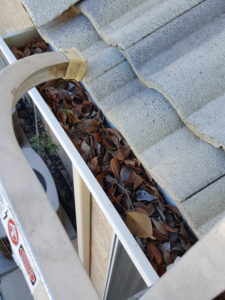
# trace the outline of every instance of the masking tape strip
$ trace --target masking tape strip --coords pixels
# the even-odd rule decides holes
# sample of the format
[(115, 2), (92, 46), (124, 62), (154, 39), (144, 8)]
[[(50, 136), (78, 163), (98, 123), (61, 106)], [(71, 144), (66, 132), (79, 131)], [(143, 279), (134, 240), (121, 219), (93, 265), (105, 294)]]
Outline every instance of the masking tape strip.
[(81, 81), (83, 77), (87, 70), (87, 61), (84, 57), (80, 52), (80, 51), (75, 48), (71, 48), (71, 49), (61, 51), (65, 54), (69, 60), (69, 65), (68, 65), (66, 73), (63, 79), (74, 79), (77, 81)]

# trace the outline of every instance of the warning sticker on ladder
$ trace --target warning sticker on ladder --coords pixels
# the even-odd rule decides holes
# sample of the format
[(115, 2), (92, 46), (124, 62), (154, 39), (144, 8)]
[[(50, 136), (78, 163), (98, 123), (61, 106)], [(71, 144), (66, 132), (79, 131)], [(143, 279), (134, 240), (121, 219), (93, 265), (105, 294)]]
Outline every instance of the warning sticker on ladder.
[(33, 294), (35, 289), (38, 284), (40, 279), (36, 268), (29, 250), (27, 246), (23, 237), (22, 231), (21, 231), (14, 215), (8, 201), (6, 193), (0, 181), (0, 217), (4, 228), (8, 238), (9, 239), (13, 254), (13, 258), (22, 271), (29, 287), (32, 294)]
[(22, 245), (20, 245), (19, 250), (19, 254), (24, 266), (26, 270), (26, 272), (32, 285), (34, 286), (36, 282), (36, 276), (34, 271), (32, 267), (25, 251)]
[(11, 242), (15, 245), (17, 246), (19, 241), (18, 231), (15, 223), (12, 219), (9, 219), (8, 222), (8, 231), (10, 238)]

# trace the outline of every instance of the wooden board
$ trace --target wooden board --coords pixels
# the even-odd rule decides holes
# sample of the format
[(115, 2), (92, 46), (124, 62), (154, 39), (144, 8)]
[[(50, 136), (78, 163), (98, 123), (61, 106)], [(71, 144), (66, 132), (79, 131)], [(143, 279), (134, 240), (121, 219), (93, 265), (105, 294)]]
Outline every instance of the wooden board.
[(92, 197), (91, 220), (91, 274), (91, 278), (96, 289), (101, 298), (103, 296), (107, 273), (111, 250), (112, 239), (113, 235), (113, 231), (107, 220), (98, 206), (94, 199)]
[(0, 35), (3, 35), (11, 33), (11, 32), (21, 30), (25, 28), (29, 27), (33, 25), (28, 15), (19, 0), (0, 0), (0, 10), (1, 14), (0, 23)]

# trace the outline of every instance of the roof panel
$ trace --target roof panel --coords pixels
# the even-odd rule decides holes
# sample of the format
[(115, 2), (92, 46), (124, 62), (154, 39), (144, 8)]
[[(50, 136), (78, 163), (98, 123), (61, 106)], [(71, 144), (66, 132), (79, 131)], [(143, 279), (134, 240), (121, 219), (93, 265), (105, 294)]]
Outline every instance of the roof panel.
[(65, 10), (69, 9), (72, 6), (80, 0), (62, 0), (64, 1), (56, 0), (37, 0), (39, 1), (31, 0), (21, 0), (31, 17), (34, 23), (38, 26), (44, 25), (45, 24), (51, 21), (62, 14)]
[(198, 139), (185, 127), (183, 127), (165, 138), (145, 151), (139, 156), (144, 165), (149, 171), (153, 178), (172, 195), (175, 200), (179, 203), (187, 198), (191, 195), (208, 186), (212, 182), (217, 180), (225, 174), (225, 156), (224, 151), (218, 149)]
[[(88, 16), (102, 38), (108, 43), (119, 47), (132, 66), (139, 77), (146, 86), (156, 89), (166, 97), (176, 110), (184, 122), (195, 135), (217, 147), (225, 147), (225, 133), (217, 135), (218, 126), (214, 126), (210, 131), (204, 126), (202, 110), (195, 114), (195, 120), (193, 124), (191, 115), (211, 101), (213, 106), (217, 105), (216, 98), (223, 95), (225, 91), (222, 78), (225, 74), (225, 58), (223, 49), (225, 34), (225, 16), (225, 0), (185, 1), (163, 1), (146, 0), (139, 3), (132, 1), (124, 1), (119, 10), (119, 2), (114, 7), (111, 1), (98, 0), (94, 2), (87, 0), (80, 2), (81, 11)], [(220, 124), (224, 124), (225, 116), (221, 116)], [(219, 111), (220, 107), (218, 106), (215, 110)], [(215, 76), (219, 80), (214, 80)]]
[(201, 236), (208, 232), (213, 226), (221, 217), (221, 212), (224, 216), (225, 206), (225, 177), (223, 177), (217, 181), (195, 195), (189, 199), (180, 204), (180, 208), (184, 213), (191, 223), (193, 229), (198, 236)]
[(84, 14), (89, 18), (101, 37), (108, 43), (115, 45), (119, 45), (122, 49), (124, 49), (141, 40), (145, 37), (166, 24), (172, 20), (190, 9), (205, 0), (143, 0), (139, 1), (131, 0), (133, 1), (127, 0), (124, 1), (98, 0), (93, 1), (85, 0), (80, 3), (79, 7)]

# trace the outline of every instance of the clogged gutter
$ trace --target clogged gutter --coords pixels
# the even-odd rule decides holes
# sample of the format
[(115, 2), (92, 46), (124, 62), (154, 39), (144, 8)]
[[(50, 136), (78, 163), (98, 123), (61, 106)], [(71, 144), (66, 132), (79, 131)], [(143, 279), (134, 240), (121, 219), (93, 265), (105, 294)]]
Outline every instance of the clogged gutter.
[[(161, 277), (166, 271), (168, 266), (184, 254), (193, 244), (195, 240), (186, 227), (177, 208), (167, 204), (158, 190), (155, 181), (147, 176), (141, 164), (137, 159), (125, 140), (117, 130), (108, 126), (101, 112), (93, 103), (89, 101), (88, 96), (82, 87), (76, 81), (55, 80), (39, 85), (38, 89), (77, 149), (96, 177), (98, 181), (121, 216), (156, 271)], [(24, 47), (18, 49), (14, 47), (11, 50), (18, 59), (33, 54), (48, 51), (48, 47), (44, 41), (39, 39), (33, 39), (27, 43)]]

